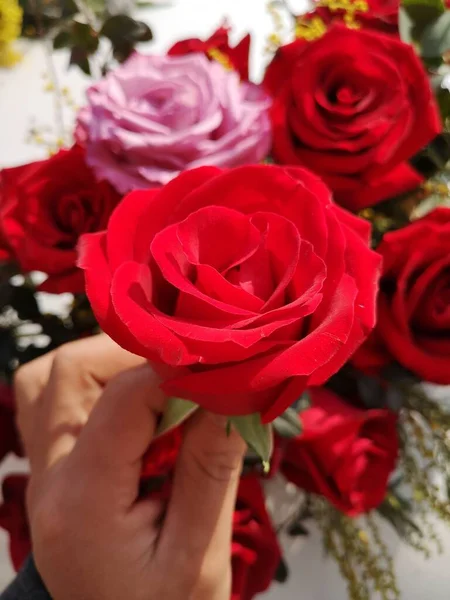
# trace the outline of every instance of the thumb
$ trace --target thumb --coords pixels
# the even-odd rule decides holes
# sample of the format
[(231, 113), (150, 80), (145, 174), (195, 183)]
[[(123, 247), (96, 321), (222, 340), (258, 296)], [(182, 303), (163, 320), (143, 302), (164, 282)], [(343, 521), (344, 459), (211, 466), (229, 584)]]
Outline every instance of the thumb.
[[(226, 429), (226, 418), (204, 412), (198, 412), (188, 423), (176, 467), (172, 493), (161, 536), (158, 551), (173, 564), (174, 560), (188, 561), (190, 574), (200, 576), (206, 572), (214, 578), (219, 568), (224, 576), (228, 571), (230, 560), (230, 548), (232, 533), (232, 523), (243, 458), (246, 447), (244, 442), (237, 432), (231, 431), (228, 436)], [(182, 552), (173, 553), (174, 544), (178, 547), (182, 546)], [(175, 565), (184, 573), (186, 564)]]

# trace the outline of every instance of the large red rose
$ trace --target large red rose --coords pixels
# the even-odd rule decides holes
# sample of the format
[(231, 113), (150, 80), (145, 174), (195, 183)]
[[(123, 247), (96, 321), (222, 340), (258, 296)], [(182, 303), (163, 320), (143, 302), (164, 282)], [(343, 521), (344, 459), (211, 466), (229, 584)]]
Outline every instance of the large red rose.
[(15, 412), (13, 396), (11, 388), (4, 384), (0, 384), (0, 462), (9, 452), (13, 452), (18, 455), (22, 454), (21, 446), (15, 422)]
[(9, 546), (11, 561), (16, 571), (18, 571), (31, 551), (31, 538), (26, 509), (26, 490), (28, 483), (28, 476), (23, 474), (8, 475), (3, 481), (2, 486), (3, 503), (0, 506), (0, 527), (7, 531), (9, 535)]
[(398, 454), (397, 419), (395, 414), (387, 410), (364, 410), (351, 405), (329, 390), (322, 388), (311, 389), (311, 407), (300, 414), (304, 430), (298, 438), (293, 438), (287, 443), (282, 470), (287, 479), (306, 491), (324, 496), (341, 511), (351, 516), (355, 516), (369, 511), (379, 505), (385, 497), (389, 475), (394, 470)]
[(120, 197), (107, 182), (96, 182), (92, 171), (86, 166), (84, 151), (78, 145), (68, 150), (62, 150), (49, 159), (2, 171), (0, 179), (0, 237), (5, 240), (13, 257), (24, 271), (40, 270), (50, 275), (40, 289), (52, 293), (68, 292), (78, 293), (84, 291), (83, 272), (76, 267), (76, 248), (79, 236), (84, 233), (98, 231), (105, 228), (109, 217)]
[(201, 40), (197, 38), (191, 38), (179, 41), (172, 46), (167, 53), (170, 55), (183, 55), (193, 53), (201, 53), (206, 55), (209, 59), (223, 61), (226, 67), (229, 63), (229, 67), (237, 71), (243, 81), (248, 81), (249, 77), (249, 55), (251, 38), (248, 33), (235, 47), (231, 47), (229, 41), (229, 27), (222, 26), (206, 40)]
[(273, 154), (276, 161), (283, 164), (302, 165), (319, 174), (333, 191), (336, 201), (349, 209), (358, 210), (417, 187), (423, 179), (407, 162), (442, 130), (437, 106), (432, 94), (427, 75), (413, 47), (391, 36), (371, 31), (349, 29), (343, 26), (334, 26), (320, 39), (309, 43), (300, 39), (279, 49), (267, 70), (264, 81), (265, 88), (275, 97), (271, 111), (273, 127)]
[(373, 371), (382, 366), (396, 361), (424, 380), (440, 384), (450, 384), (450, 208), (439, 208), (402, 229), (386, 234), (381, 244), (377, 249), (383, 258), (383, 273), (378, 304), (378, 322), (374, 335), (360, 350), (355, 357), (355, 364), (366, 371)]
[(368, 248), (369, 224), (332, 203), (329, 190), (313, 175), (300, 169), (261, 165), (225, 170), (210, 166), (185, 172), (161, 189), (135, 192), (124, 198), (112, 215), (106, 232), (82, 237), (79, 264), (85, 269), (87, 292), (101, 328), (125, 348), (160, 365), (166, 393), (197, 402), (206, 409), (226, 415), (261, 413), (266, 421), (272, 420), (296, 399), (308, 383), (322, 384), (347, 361), (374, 325), (379, 256)]
[(251, 600), (258, 594), (263, 592), (270, 586), (281, 559), (281, 552), (276, 535), (269, 516), (266, 511), (264, 494), (257, 476), (248, 476), (241, 479), (239, 487), (233, 522), (232, 553), (232, 589), (231, 600)]

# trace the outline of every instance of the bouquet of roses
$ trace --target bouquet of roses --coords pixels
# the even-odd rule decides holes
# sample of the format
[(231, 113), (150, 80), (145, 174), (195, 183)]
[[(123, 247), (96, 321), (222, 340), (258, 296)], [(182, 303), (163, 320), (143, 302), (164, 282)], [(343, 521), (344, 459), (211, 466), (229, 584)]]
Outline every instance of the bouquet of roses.
[[(353, 600), (400, 597), (376, 515), (388, 521), (405, 541), (427, 553), (436, 536), (425, 515), (432, 510), (449, 522), (450, 452), (450, 413), (429, 383), (450, 385), (450, 197), (446, 164), (450, 156), (446, 126), (450, 111), (450, 92), (445, 88), (450, 47), (450, 14), (441, 0), (390, 0), (319, 0), (311, 12), (296, 16), (282, 3), (269, 3), (276, 27), (268, 42), (273, 52), (260, 86), (249, 81), (249, 35), (232, 47), (224, 26), (206, 40), (181, 40), (164, 57), (137, 53), (90, 87), (74, 132), (75, 144), (40, 162), (3, 170), (0, 175), (0, 224), (2, 259), (0, 306), (2, 397), (0, 458), (18, 446), (13, 427), (13, 400), (6, 386), (16, 366), (64, 342), (103, 330), (124, 348), (147, 359), (158, 372), (169, 400), (156, 442), (149, 450), (141, 476), (148, 481), (170, 479), (183, 433), (183, 421), (202, 408), (227, 417), (227, 425), (240, 433), (249, 446), (236, 506), (232, 550), (233, 600), (249, 600), (288, 573), (276, 535), (282, 528), (292, 536), (307, 534), (306, 522), (313, 518), (322, 531), (325, 547), (338, 562)], [(10, 531), (12, 558), (18, 567), (29, 548), (21, 478), (6, 478), (0, 524)], [(291, 517), (276, 531), (264, 505), (264, 480), (276, 476), (300, 489)], [(62, 317), (41, 311), (41, 293), (72, 293), (71, 307)], [(22, 331), (32, 322), (50, 343), (21, 346)], [(285, 33), (282, 11), (287, 12), (293, 26)], [(37, 281), (34, 271), (47, 274)]]

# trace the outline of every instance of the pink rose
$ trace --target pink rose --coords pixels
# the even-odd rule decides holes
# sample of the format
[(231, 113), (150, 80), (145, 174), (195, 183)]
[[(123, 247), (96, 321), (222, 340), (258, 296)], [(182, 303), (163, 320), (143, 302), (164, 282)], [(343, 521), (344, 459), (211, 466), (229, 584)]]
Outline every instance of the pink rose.
[(86, 146), (88, 164), (92, 167), (98, 178), (108, 180), (121, 192), (163, 185), (184, 170), (203, 165), (232, 167), (261, 161), (267, 154), (271, 145), (270, 126), (268, 112), (270, 101), (262, 89), (255, 85), (240, 81), (237, 72), (227, 71), (218, 63), (209, 61), (204, 55), (194, 54), (183, 56), (152, 56), (135, 53), (129, 60), (88, 90), (88, 105), (80, 111), (76, 135), (78, 141)]

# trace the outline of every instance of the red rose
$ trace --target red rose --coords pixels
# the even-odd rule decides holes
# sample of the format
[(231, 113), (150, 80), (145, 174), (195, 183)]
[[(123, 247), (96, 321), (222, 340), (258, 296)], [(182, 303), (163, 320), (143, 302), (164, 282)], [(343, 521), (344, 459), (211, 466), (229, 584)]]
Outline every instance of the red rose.
[(218, 60), (227, 66), (237, 71), (243, 81), (248, 81), (249, 77), (249, 52), (251, 39), (249, 33), (241, 40), (237, 46), (231, 47), (229, 43), (229, 28), (222, 26), (209, 38), (205, 41), (195, 38), (185, 39), (174, 44), (168, 51), (168, 55), (183, 55), (193, 53), (200, 53), (205, 54), (210, 60)]
[(2, 486), (3, 502), (0, 506), (0, 527), (9, 532), (9, 545), (11, 560), (16, 571), (18, 571), (31, 551), (31, 536), (28, 523), (26, 508), (26, 490), (28, 482), (28, 476), (23, 474), (8, 475), (3, 481)]
[(158, 477), (166, 475), (172, 471), (174, 467), (182, 441), (182, 427), (179, 426), (152, 441), (143, 459), (143, 465), (141, 475), (142, 479), (154, 477)]
[(212, 412), (229, 415), (261, 412), (265, 420), (272, 420), (298, 397), (307, 383), (323, 383), (347, 361), (374, 325), (379, 257), (368, 248), (369, 224), (331, 203), (329, 190), (309, 172), (259, 164), (226, 171), (210, 166), (185, 172), (161, 189), (133, 192), (122, 201), (110, 219), (107, 232), (82, 237), (79, 264), (85, 269), (87, 292), (101, 328), (125, 348), (160, 365), (165, 393), (194, 401)]
[(374, 32), (334, 26), (320, 39), (309, 43), (300, 39), (279, 49), (265, 75), (264, 85), (274, 98), (271, 114), (273, 126), (273, 154), (276, 161), (285, 164), (303, 165), (319, 174), (333, 191), (336, 201), (349, 209), (358, 210), (417, 187), (423, 178), (406, 162), (442, 131), (439, 115), (426, 73), (413, 47), (393, 37)]
[(0, 462), (9, 452), (13, 452), (18, 455), (22, 455), (21, 446), (15, 423), (15, 412), (12, 391), (10, 387), (4, 384), (0, 384)]
[(375, 335), (368, 344), (363, 346), (355, 357), (356, 365), (366, 371), (396, 361), (424, 380), (445, 385), (450, 383), (450, 208), (438, 208), (421, 219), (416, 221), (404, 228), (385, 235), (383, 241), (377, 249), (383, 258), (383, 274), (378, 305), (378, 321)]
[(347, 26), (353, 27), (356, 22), (356, 28), (370, 29), (390, 34), (399, 35), (398, 27), (399, 11), (400, 0), (367, 0), (367, 11), (357, 10), (353, 13), (344, 9), (334, 8), (333, 1), (330, 2), (331, 7), (327, 5), (327, 1), (318, 0), (316, 9), (307, 15), (308, 19), (314, 16), (319, 16), (325, 24), (329, 25), (339, 23), (343, 23)]
[(86, 166), (84, 152), (80, 147), (75, 146), (69, 150), (62, 150), (49, 159), (2, 171), (0, 182), (0, 234), (7, 242), (13, 256), (24, 271), (40, 270), (50, 275), (39, 289), (52, 293), (69, 292), (84, 292), (83, 272), (76, 267), (76, 246), (80, 235), (87, 232), (94, 232), (105, 228), (110, 214), (120, 198), (107, 182), (96, 182), (91, 170)]
[(351, 405), (329, 390), (322, 388), (310, 389), (312, 403), (310, 408), (301, 413), (301, 418), (304, 430), (300, 437), (289, 440), (286, 449), (282, 470), (287, 479), (306, 491), (324, 496), (341, 511), (351, 516), (355, 516), (369, 511), (379, 505), (385, 497), (389, 475), (394, 470), (398, 453), (397, 416), (389, 410), (364, 410)]
[(281, 553), (276, 534), (266, 510), (264, 494), (257, 476), (250, 476), (241, 478), (233, 522), (232, 553), (232, 571), (233, 575), (231, 600), (250, 600), (258, 594), (263, 592), (270, 586), (281, 559)]

